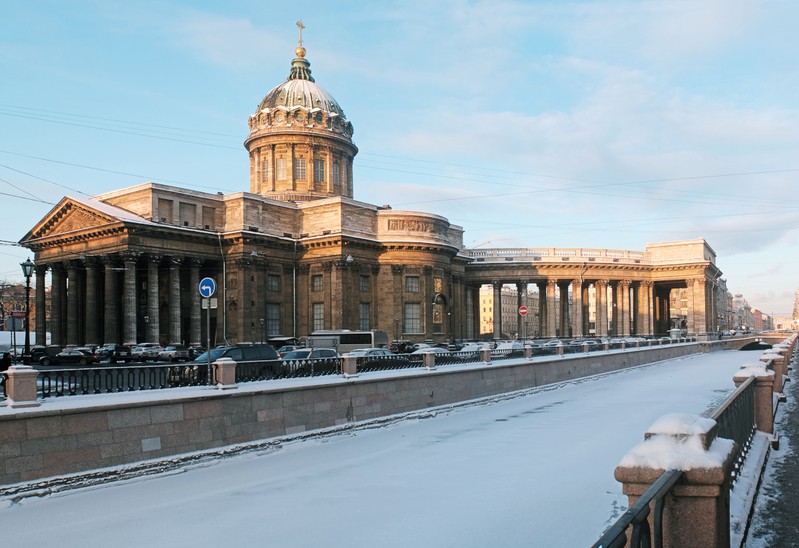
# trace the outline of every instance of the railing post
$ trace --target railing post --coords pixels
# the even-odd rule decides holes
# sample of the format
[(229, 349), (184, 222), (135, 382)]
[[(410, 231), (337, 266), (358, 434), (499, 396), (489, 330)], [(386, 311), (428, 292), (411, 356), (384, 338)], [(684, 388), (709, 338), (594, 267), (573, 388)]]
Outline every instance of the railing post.
[(532, 359), (532, 347), (529, 345), (524, 345), (524, 357), (529, 360)]
[(733, 380), (737, 388), (739, 386), (750, 377), (755, 376), (754, 398), (755, 414), (755, 422), (758, 430), (770, 434), (774, 434), (774, 405), (773, 394), (774, 380), (775, 372), (767, 369), (764, 363), (750, 365), (744, 365), (739, 372), (734, 375)]
[[(615, 470), (615, 478), (623, 484), (623, 493), (628, 496), (628, 507), (632, 507), (643, 494), (668, 470), (682, 470), (684, 474), (665, 496), (662, 517), (662, 547), (667, 548), (698, 546), (705, 548), (730, 548), (730, 482), (735, 453), (735, 443), (731, 440), (716, 438), (716, 421), (692, 415), (673, 414), (664, 416), (651, 426), (644, 442), (627, 453)], [(655, 527), (656, 501), (650, 504), (649, 525), (653, 535), (657, 534)]]
[(480, 350), (480, 359), (487, 364), (491, 364), (491, 350), (486, 348), (484, 348)]
[(213, 363), (216, 368), (216, 388), (222, 390), (237, 389), (238, 387), (236, 383), (236, 362), (230, 358), (220, 358)]
[(342, 375), (346, 377), (352, 377), (357, 376), (357, 357), (353, 356), (345, 355), (342, 359)]
[(37, 398), (37, 383), (38, 371), (31, 366), (27, 365), (13, 365), (6, 370), (8, 387), (6, 388), (7, 396), (5, 405), (13, 408), (32, 407), (36, 407), (41, 405)]
[(436, 356), (434, 352), (426, 352), (423, 354), (424, 364), (427, 370), (435, 370), (435, 356)]

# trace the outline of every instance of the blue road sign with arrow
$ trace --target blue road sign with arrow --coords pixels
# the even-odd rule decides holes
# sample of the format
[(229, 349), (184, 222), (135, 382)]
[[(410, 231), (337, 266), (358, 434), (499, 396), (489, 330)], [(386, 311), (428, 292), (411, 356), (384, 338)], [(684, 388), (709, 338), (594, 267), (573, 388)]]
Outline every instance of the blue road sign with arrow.
[(209, 277), (205, 277), (200, 281), (199, 288), (199, 292), (201, 296), (205, 298), (209, 298), (215, 293), (216, 287), (216, 283), (214, 279)]

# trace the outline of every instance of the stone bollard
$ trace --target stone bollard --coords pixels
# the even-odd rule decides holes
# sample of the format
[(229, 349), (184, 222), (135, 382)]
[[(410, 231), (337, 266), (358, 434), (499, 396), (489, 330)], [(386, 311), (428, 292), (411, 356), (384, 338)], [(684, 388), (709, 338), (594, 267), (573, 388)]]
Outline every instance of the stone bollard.
[(345, 377), (357, 377), (357, 357), (353, 356), (345, 355), (342, 359), (342, 375)]
[(487, 364), (491, 364), (491, 350), (486, 348), (484, 348), (480, 350), (480, 359)]
[(784, 391), (784, 382), (787, 372), (784, 355), (778, 351), (768, 350), (761, 356), (760, 361), (765, 362), (769, 368), (773, 370), (775, 374), (774, 381), (774, 392), (781, 395), (781, 401), (785, 400), (783, 393)]
[(564, 349), (563, 345), (560, 345), (556, 347), (556, 355), (561, 357), (562, 359), (564, 356)]
[(529, 345), (524, 345), (524, 357), (529, 360), (532, 359), (532, 347)]
[(435, 370), (435, 358), (436, 354), (433, 352), (425, 352), (423, 355), (424, 360), (424, 364), (427, 370)]
[[(731, 440), (716, 438), (716, 421), (692, 415), (675, 414), (662, 417), (647, 432), (644, 443), (630, 450), (615, 469), (615, 478), (623, 484), (623, 493), (628, 496), (628, 507), (632, 507), (645, 492), (666, 470), (682, 470), (684, 475), (669, 491), (664, 500), (662, 525), (663, 547), (670, 548), (690, 546), (700, 546), (704, 548), (728, 548), (730, 544), (730, 481), (735, 453), (735, 443)], [(655, 501), (650, 504), (649, 526), (654, 535)]]
[(582, 344), (582, 349), (583, 353), (588, 354), (589, 352), (588, 343), (584, 342)]
[(236, 383), (236, 362), (230, 358), (220, 358), (212, 363), (216, 368), (216, 388), (222, 390), (237, 389), (238, 387)]
[(7, 385), (6, 389), (7, 397), (5, 405), (12, 408), (33, 407), (37, 407), (41, 405), (37, 398), (37, 385), (38, 371), (32, 367), (27, 365), (13, 365), (6, 370), (7, 379), (6, 380)]
[(774, 434), (774, 405), (773, 400), (774, 372), (767, 369), (765, 364), (759, 363), (760, 364), (744, 365), (739, 372), (734, 375), (733, 380), (737, 389), (748, 377), (755, 377), (754, 397), (755, 415), (755, 421), (758, 430), (770, 434)]

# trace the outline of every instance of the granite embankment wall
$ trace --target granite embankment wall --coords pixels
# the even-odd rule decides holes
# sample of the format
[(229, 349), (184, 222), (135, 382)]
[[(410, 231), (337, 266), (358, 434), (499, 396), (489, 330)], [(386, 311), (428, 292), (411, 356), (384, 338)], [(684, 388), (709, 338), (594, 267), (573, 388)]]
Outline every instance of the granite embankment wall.
[(500, 394), (613, 371), (682, 356), (723, 348), (720, 343), (688, 343), (559, 357), (507, 360), (485, 363), (363, 374), (353, 377), (338, 376), (309, 379), (289, 379), (239, 384), (237, 389), (221, 390), (210, 387), (189, 387), (155, 391), (46, 399), (36, 408), (0, 407), (0, 486), (172, 456), (317, 429)]

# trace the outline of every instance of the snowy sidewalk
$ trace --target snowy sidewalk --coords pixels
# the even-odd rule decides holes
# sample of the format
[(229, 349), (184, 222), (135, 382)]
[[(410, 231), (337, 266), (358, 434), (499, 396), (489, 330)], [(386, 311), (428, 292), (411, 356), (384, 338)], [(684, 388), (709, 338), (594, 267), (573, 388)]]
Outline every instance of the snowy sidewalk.
[(410, 414), (400, 421), (366, 423), (363, 427), (284, 443), (259, 451), (183, 468), (168, 473), (14, 502), (0, 501), (0, 530), (9, 545), (44, 546), (56, 541), (61, 547), (122, 546), (216, 546), (220, 545), (389, 547), (588, 546), (622, 513), (626, 500), (612, 474), (617, 463), (628, 450), (642, 441), (645, 430), (660, 416), (674, 412), (700, 414), (720, 402), (735, 388), (731, 378), (748, 356), (744, 352), (702, 354), (461, 405)]

